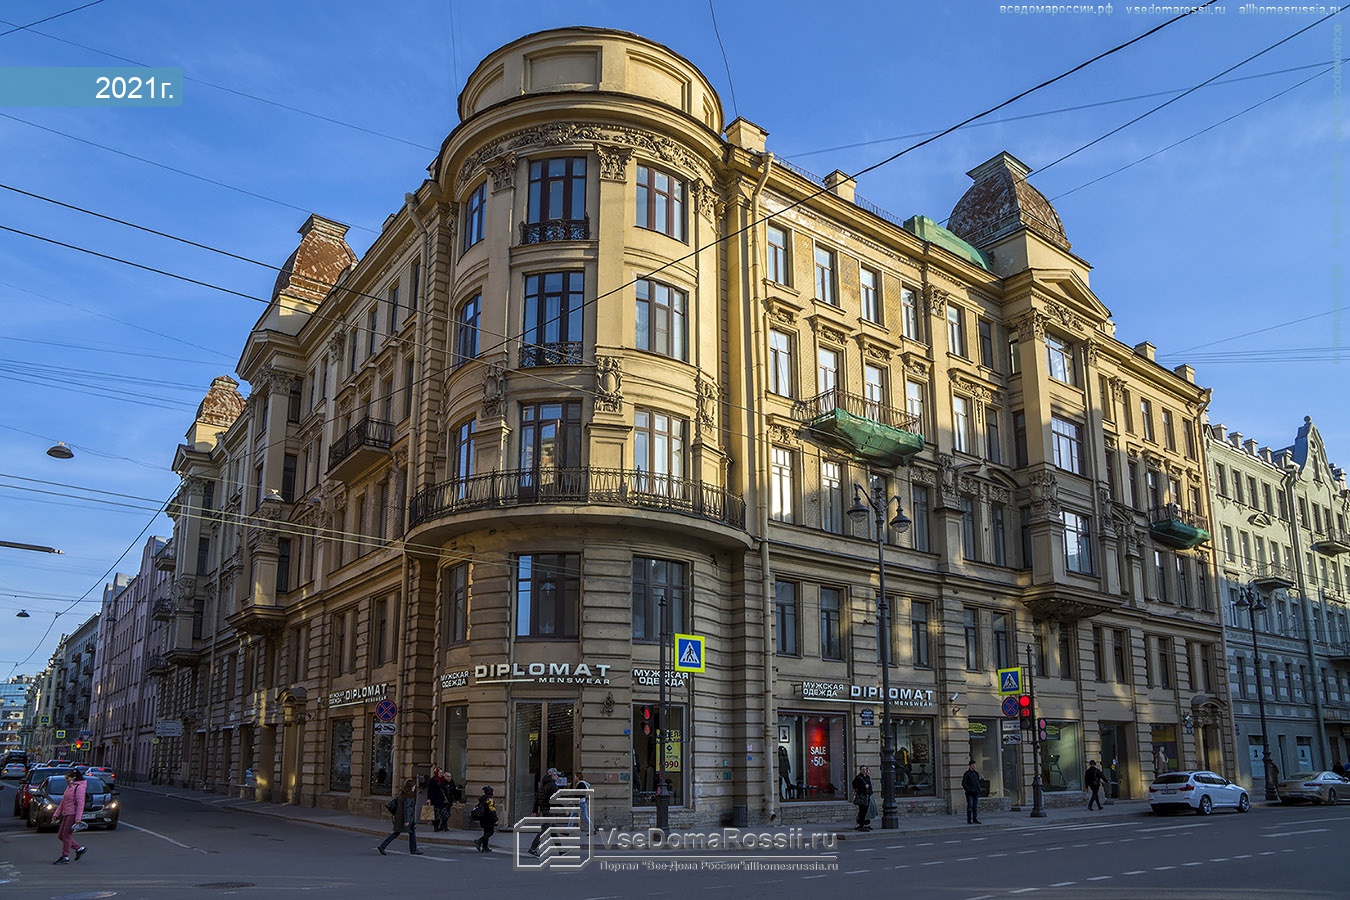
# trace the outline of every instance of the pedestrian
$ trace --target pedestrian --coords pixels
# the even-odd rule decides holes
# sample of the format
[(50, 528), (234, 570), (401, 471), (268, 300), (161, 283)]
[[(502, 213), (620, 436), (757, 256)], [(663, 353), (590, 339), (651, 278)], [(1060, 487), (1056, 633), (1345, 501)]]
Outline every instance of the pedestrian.
[(77, 861), (83, 856), (87, 848), (81, 845), (77, 847), (73, 834), (74, 826), (83, 819), (87, 788), (83, 773), (78, 770), (70, 770), (66, 776), (66, 786), (54, 815), (59, 821), (58, 835), (62, 843), (62, 854), (53, 864), (66, 864), (70, 862), (70, 854), (73, 849)]
[(479, 823), (482, 830), (482, 836), (473, 842), (479, 852), (492, 852), (489, 842), (495, 830), (499, 820), (493, 801), (494, 789), (490, 786), (484, 786), (480, 798), (470, 814), (470, 819)]
[(453, 800), (452, 783), (448, 782), (442, 770), (438, 767), (433, 767), (431, 779), (428, 784), (428, 801), (431, 805), (433, 810), (432, 824), (434, 832), (448, 831), (448, 820)]
[[(553, 794), (559, 789), (558, 781), (561, 777), (561, 773), (555, 768), (550, 767), (538, 784), (535, 794), (532, 816), (548, 817), (551, 812), (551, 802)], [(548, 830), (547, 826), (543, 826), (536, 834), (529, 848), (529, 854), (538, 857), (540, 844)]]
[[(589, 793), (582, 793), (579, 806), (580, 816), (580, 824), (585, 833), (593, 834), (595, 829), (591, 818), (590, 797)], [(573, 786), (578, 790), (589, 791), (591, 786), (581, 773), (577, 773), (576, 779)]]
[(386, 855), (386, 849), (402, 832), (406, 827), (409, 837), (409, 855), (423, 855), (417, 848), (416, 831), (418, 813), (417, 788), (413, 779), (407, 779), (397, 796), (386, 803), (386, 809), (391, 813), (393, 828), (391, 834), (376, 848), (381, 855)]
[(854, 803), (858, 808), (855, 830), (862, 831), (870, 831), (870, 811), (873, 805), (873, 790), (872, 783), (867, 766), (860, 766), (858, 773), (852, 781), (852, 786), (854, 793)]
[(966, 799), (966, 806), (967, 824), (981, 824), (978, 818), (978, 805), (982, 790), (981, 781), (975, 760), (969, 760), (967, 771), (962, 776), (961, 783)]
[(1087, 808), (1092, 811), (1095, 802), (1097, 810), (1103, 809), (1100, 794), (1103, 783), (1103, 773), (1097, 766), (1096, 761), (1090, 760), (1088, 768), (1085, 774), (1085, 784), (1091, 793)]

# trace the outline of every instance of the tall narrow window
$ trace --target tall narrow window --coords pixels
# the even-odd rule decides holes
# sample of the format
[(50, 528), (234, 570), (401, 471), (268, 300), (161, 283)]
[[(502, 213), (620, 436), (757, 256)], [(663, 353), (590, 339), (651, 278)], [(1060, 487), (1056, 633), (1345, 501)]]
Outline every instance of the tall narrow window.
[(866, 417), (874, 421), (883, 421), (883, 409), (886, 405), (886, 372), (881, 367), (869, 364), (864, 364), (864, 389), (865, 411)]
[(949, 352), (958, 356), (965, 357), (966, 353), (963, 317), (961, 308), (950, 303), (947, 307), (947, 322), (948, 348)]
[(668, 633), (680, 632), (687, 626), (686, 597), (688, 586), (688, 567), (686, 563), (661, 559), (635, 557), (632, 562), (632, 636), (634, 641), (655, 642), (661, 639), (661, 602), (665, 601)]
[(377, 351), (378, 345), (378, 327), (379, 315), (378, 306), (372, 306), (368, 313), (367, 320), (367, 357), (373, 357)]
[(396, 331), (399, 322), (400, 296), (400, 284), (394, 283), (388, 289), (387, 297), (389, 306), (388, 330), (391, 335)]
[(1170, 410), (1164, 408), (1161, 412), (1161, 418), (1164, 441), (1164, 446), (1169, 450), (1176, 451), (1175, 429), (1173, 415)]
[(824, 530), (838, 534), (844, 533), (844, 485), (841, 465), (837, 462), (821, 461), (821, 526)]
[(679, 496), (685, 491), (686, 461), (685, 455), (687, 420), (656, 411), (637, 409), (634, 415), (634, 469), (640, 473), (639, 484), (640, 490), (665, 496)]
[(661, 170), (645, 166), (637, 166), (636, 226), (659, 232), (680, 241), (685, 241), (686, 201), (686, 187), (683, 181)]
[(770, 516), (775, 522), (794, 522), (794, 501), (795, 491), (793, 474), (795, 466), (794, 455), (792, 451), (775, 446), (772, 451), (771, 472), (771, 499)]
[(978, 621), (978, 611), (967, 607), (963, 612), (963, 623), (965, 662), (967, 670), (974, 671), (978, 670), (980, 666), (980, 655)]
[(882, 308), (880, 288), (880, 275), (874, 270), (864, 266), (860, 268), (860, 294), (862, 314), (864, 319), (877, 324), (882, 324)]
[(984, 410), (985, 426), (985, 454), (988, 461), (994, 463), (1002, 463), (1002, 452), (999, 422), (999, 413), (996, 407), (986, 405)]
[(456, 318), (456, 349), (455, 362), (456, 368), (478, 357), (479, 350), (479, 341), (481, 309), (481, 295), (475, 295), (460, 305)]
[(1021, 370), (1020, 349), (1020, 343), (1017, 334), (1014, 332), (1010, 333), (1007, 345), (1008, 350), (1009, 372), (1010, 375), (1019, 375)]
[(994, 613), (991, 620), (993, 639), (994, 665), (998, 668), (1007, 668), (1012, 666), (1012, 648), (1010, 628), (1010, 616), (1005, 613)]
[(925, 390), (925, 384), (907, 379), (905, 386), (906, 390), (906, 412), (914, 418), (915, 427), (921, 431), (925, 430), (924, 400)]
[(275, 588), (276, 594), (284, 594), (290, 590), (291, 580), (290, 576), (291, 568), (292, 542), (290, 538), (278, 538), (277, 561)]
[(421, 264), (420, 257), (412, 261), (410, 268), (410, 287), (408, 299), (408, 314), (410, 315), (417, 310), (419, 301), (421, 273)]
[(818, 348), (817, 357), (817, 386), (820, 399), (820, 412), (827, 412), (839, 405), (840, 399), (836, 397), (836, 392), (839, 387), (839, 377), (841, 358), (841, 354), (837, 351), (825, 348)]
[(792, 358), (792, 336), (780, 331), (771, 330), (769, 334), (769, 354), (770, 358), (769, 387), (770, 392), (783, 397), (794, 397), (793, 363)]
[(636, 342), (638, 349), (645, 350), (682, 361), (687, 361), (687, 346), (686, 293), (664, 284), (646, 279), (639, 279), (636, 283), (637, 308), (636, 313)]
[(970, 414), (970, 402), (967, 398), (960, 396), (953, 396), (953, 441), (955, 450), (962, 452), (970, 452), (970, 429), (971, 425)]
[(580, 554), (546, 553), (542, 554), (520, 554), (515, 557), (516, 633), (518, 637), (576, 638), (580, 599)]
[(548, 365), (576, 365), (582, 361), (584, 278), (583, 272), (552, 272), (525, 277), (525, 327), (521, 349), (521, 363), (522, 367)]
[(1067, 571), (1083, 574), (1092, 574), (1090, 522), (1087, 517), (1064, 510), (1061, 514), (1064, 530), (1064, 549)]
[(839, 660), (843, 659), (842, 648), (841, 621), (842, 592), (837, 588), (821, 587), (820, 592), (820, 654), (822, 659)]
[(465, 206), (465, 220), (464, 249), (468, 249), (482, 240), (484, 236), (486, 198), (487, 192), (486, 181), (477, 187), (468, 197)]
[(904, 336), (914, 340), (921, 340), (919, 329), (919, 322), (917, 293), (913, 289), (904, 288), (901, 293), (902, 327)]
[(1005, 508), (1001, 505), (994, 505), (991, 509), (992, 524), (991, 528), (992, 550), (992, 562), (997, 566), (1007, 566)]
[(1052, 415), (1052, 432), (1054, 456), (1054, 464), (1060, 469), (1077, 474), (1083, 474), (1082, 430), (1079, 424)]
[(1013, 415), (1015, 462), (1016, 467), (1026, 467), (1029, 461), (1028, 454), (1027, 425), (1025, 411), (1014, 411)]
[(913, 531), (914, 549), (923, 552), (931, 552), (930, 521), (930, 514), (931, 504), (929, 488), (915, 485), (912, 490), (912, 502), (914, 522)]
[(287, 416), (287, 421), (293, 423), (300, 422), (302, 403), (302, 385), (300, 380), (297, 379), (292, 382), (288, 395)]
[(526, 222), (522, 227), (523, 243), (535, 243), (543, 241), (585, 239), (588, 235), (585, 230), (586, 176), (586, 159), (581, 157), (534, 161), (530, 165)]
[(441, 571), (442, 607), (441, 613), (444, 626), (445, 644), (461, 643), (468, 640), (469, 627), (468, 563), (462, 563)]
[(967, 560), (978, 560), (976, 540), (976, 514), (974, 498), (968, 495), (961, 495), (960, 500), (962, 544), (963, 558)]
[(980, 364), (985, 367), (991, 369), (995, 368), (993, 333), (993, 325), (988, 319), (980, 318), (977, 322)]
[(789, 285), (789, 244), (788, 231), (772, 224), (767, 226), (767, 276), (770, 281), (780, 284)]
[(1030, 526), (1031, 520), (1031, 507), (1019, 507), (1019, 527), (1021, 558), (1021, 569), (1031, 569), (1033, 564), (1032, 547), (1032, 538)]
[(460, 423), (452, 430), (451, 467), (452, 477), (456, 483), (456, 499), (463, 499), (468, 495), (469, 487), (468, 481), (475, 472), (475, 447), (474, 438), (476, 427), (476, 420), (470, 419)]
[(1048, 371), (1051, 377), (1060, 382), (1071, 385), (1076, 383), (1072, 350), (1069, 344), (1063, 340), (1052, 335), (1046, 335), (1045, 340)]
[(923, 668), (931, 668), (930, 603), (916, 600), (910, 603), (911, 613), (912, 663), (914, 667)]
[(816, 299), (831, 305), (838, 305), (836, 286), (836, 256), (833, 250), (817, 245), (814, 250), (815, 285)]
[(296, 483), (298, 463), (298, 457), (293, 454), (285, 454), (283, 458), (283, 467), (281, 489), (281, 499), (288, 503), (294, 502), (296, 494)]
[(779, 581), (775, 583), (775, 630), (776, 650), (778, 654), (794, 656), (800, 655), (798, 624), (798, 595), (797, 586), (794, 582)]
[(1141, 422), (1142, 434), (1145, 440), (1152, 442), (1156, 442), (1156, 437), (1153, 420), (1151, 401), (1145, 398), (1141, 398), (1139, 405)]

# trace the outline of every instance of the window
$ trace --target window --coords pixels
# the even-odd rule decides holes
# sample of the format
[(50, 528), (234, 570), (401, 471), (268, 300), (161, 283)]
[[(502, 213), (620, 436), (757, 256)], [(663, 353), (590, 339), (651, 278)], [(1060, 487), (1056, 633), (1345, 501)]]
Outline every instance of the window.
[(468, 249), (482, 240), (484, 236), (486, 198), (487, 189), (486, 181), (477, 187), (468, 197), (465, 206), (464, 249)]
[(290, 577), (292, 546), (291, 538), (278, 538), (277, 565), (275, 583), (275, 593), (284, 594), (290, 590)]
[(993, 325), (989, 320), (981, 318), (977, 322), (980, 365), (991, 369), (995, 368), (993, 334)]
[(980, 668), (980, 656), (978, 618), (978, 610), (968, 608), (963, 610), (963, 621), (965, 660), (967, 670), (976, 671)]
[(1145, 440), (1152, 442), (1156, 442), (1156, 436), (1153, 421), (1152, 408), (1151, 401), (1145, 398), (1141, 398), (1139, 403), (1141, 421), (1142, 435)]
[(984, 409), (985, 425), (985, 456), (988, 461), (994, 463), (1001, 463), (1001, 444), (999, 424), (999, 414), (997, 408), (987, 405)]
[(1007, 566), (1006, 535), (1006, 510), (1002, 505), (993, 505), (991, 509), (992, 526), (991, 530), (992, 552), (992, 563), (999, 566)]
[(580, 272), (552, 272), (525, 277), (524, 329), (520, 363), (522, 367), (546, 365), (579, 364), (582, 358), (581, 344), (583, 327), (584, 274)]
[(823, 587), (820, 590), (820, 654), (822, 659), (839, 660), (843, 659), (842, 649), (841, 622), (842, 592), (837, 588)]
[(774, 394), (785, 397), (794, 397), (794, 389), (792, 349), (792, 338), (784, 332), (771, 330), (769, 339), (770, 371), (769, 376), (770, 380), (769, 389)]
[(210, 543), (210, 537), (199, 537), (197, 549), (197, 555), (195, 575), (206, 575), (209, 571)]
[(1119, 501), (1119, 494), (1117, 484), (1118, 462), (1118, 455), (1117, 451), (1108, 447), (1105, 451), (1106, 476), (1109, 499), (1113, 501)]
[(962, 495), (960, 499), (962, 546), (963, 558), (967, 560), (978, 560), (976, 539), (975, 504), (974, 498), (968, 495)]
[(645, 166), (637, 166), (636, 226), (659, 232), (680, 241), (685, 241), (686, 217), (686, 187), (683, 181), (660, 170)]
[(283, 458), (283, 468), (281, 486), (281, 499), (288, 503), (294, 502), (296, 493), (296, 483), (298, 463), (298, 457), (293, 454), (285, 454)]
[(333, 651), (332, 663), (334, 676), (355, 670), (357, 643), (355, 631), (355, 612), (352, 608), (332, 615), (333, 633), (332, 647)]
[(1061, 516), (1064, 527), (1064, 549), (1067, 571), (1082, 574), (1092, 574), (1090, 520), (1084, 516), (1063, 509)]
[(1124, 684), (1130, 682), (1130, 676), (1126, 651), (1127, 632), (1121, 629), (1112, 629), (1112, 657), (1114, 665), (1114, 678), (1117, 683)]
[(789, 523), (794, 521), (794, 504), (795, 490), (793, 477), (795, 464), (793, 451), (775, 446), (772, 450), (771, 469), (771, 500), (770, 517), (775, 521)]
[(399, 639), (397, 598), (391, 596), (372, 600), (373, 634), (372, 650), (373, 665), (378, 666), (396, 661)]
[(953, 434), (955, 451), (970, 453), (970, 429), (971, 425), (970, 416), (970, 402), (967, 398), (959, 396), (953, 396)]
[(359, 346), (359, 327), (353, 325), (350, 332), (348, 352), (349, 374), (354, 373), (357, 365), (357, 353)]
[(1029, 461), (1028, 454), (1027, 431), (1026, 416), (1024, 411), (1014, 411), (1013, 416), (1015, 451), (1015, 466), (1020, 467), (1027, 466)]
[(1173, 416), (1170, 410), (1162, 409), (1161, 414), (1164, 442), (1164, 446), (1169, 450), (1176, 450), (1175, 432)]
[(475, 473), (475, 450), (474, 437), (476, 429), (476, 420), (470, 419), (458, 424), (451, 432), (452, 443), (451, 448), (451, 478), (457, 482), (456, 499), (463, 499), (469, 490), (468, 479)]
[(775, 629), (776, 651), (779, 655), (800, 656), (798, 628), (798, 592), (796, 583), (783, 581), (775, 581)]
[(686, 475), (686, 461), (684, 452), (686, 444), (687, 421), (664, 413), (647, 410), (636, 410), (634, 422), (634, 469), (639, 472), (639, 489), (645, 492), (673, 496), (683, 491), (683, 481)]
[[(526, 222), (538, 225), (555, 221), (579, 222), (585, 218), (586, 170), (586, 158), (574, 157), (535, 161), (530, 163), (527, 214)], [(529, 243), (545, 240), (575, 239), (563, 234), (547, 236), (537, 229)]]
[(912, 661), (913, 666), (921, 668), (931, 667), (931, 646), (930, 619), (931, 603), (916, 600), (910, 602), (911, 614), (911, 639)]
[(924, 405), (925, 384), (907, 379), (905, 386), (906, 390), (906, 412), (915, 419), (915, 425), (920, 431), (924, 430), (925, 419), (924, 410)]
[(1124, 413), (1124, 422), (1126, 433), (1134, 433), (1133, 418), (1130, 391), (1121, 388), (1122, 402), (1122, 409)]
[(1186, 457), (1193, 460), (1198, 459), (1197, 450), (1195, 428), (1193, 422), (1186, 418), (1183, 422), (1183, 433)]
[(1131, 458), (1127, 464), (1128, 489), (1130, 508), (1137, 510), (1140, 508), (1138, 492), (1139, 476), (1139, 469), (1138, 462)]
[(912, 488), (913, 530), (914, 549), (923, 552), (930, 552), (931, 548), (930, 527), (930, 514), (931, 504), (929, 491), (927, 487), (916, 486)]
[(949, 352), (962, 357), (966, 357), (963, 317), (961, 308), (950, 303), (947, 307), (947, 322), (948, 348)]
[(1189, 560), (1178, 554), (1175, 558), (1176, 568), (1176, 579), (1179, 606), (1190, 607), (1191, 603), (1189, 587)]
[(770, 281), (780, 284), (789, 285), (789, 246), (788, 231), (772, 224), (767, 226), (767, 276)]
[(1163, 637), (1158, 639), (1157, 645), (1158, 649), (1158, 666), (1159, 686), (1163, 688), (1171, 688), (1174, 680), (1173, 675), (1173, 643), (1171, 638)]
[(469, 622), (468, 563), (461, 563), (452, 567), (442, 570), (441, 579), (442, 601), (441, 608), (445, 644), (451, 644), (466, 642), (470, 635)]
[(1032, 539), (1030, 526), (1031, 520), (1031, 508), (1025, 507), (1019, 507), (1019, 529), (1021, 549), (1021, 567), (1029, 570), (1033, 566)]
[(420, 289), (421, 269), (420, 258), (413, 260), (410, 267), (410, 288), (408, 300), (408, 312), (410, 316), (418, 307)]
[(838, 305), (836, 290), (836, 257), (834, 251), (817, 245), (814, 250), (815, 287), (816, 299), (831, 305)]
[[(1262, 483), (1263, 508), (1267, 515), (1274, 515), (1274, 509), (1272, 487), (1269, 483)], [(1198, 507), (1194, 508), (1198, 511)]]
[(372, 357), (376, 354), (378, 343), (378, 306), (374, 306), (368, 311), (367, 322), (367, 358)]
[(863, 265), (860, 269), (860, 294), (862, 313), (863, 318), (877, 324), (882, 324), (882, 307), (880, 291), (880, 275), (875, 271)]
[(1099, 375), (1098, 381), (1099, 391), (1099, 405), (1102, 411), (1103, 420), (1106, 422), (1115, 422), (1115, 416), (1114, 404), (1107, 376), (1103, 375)]
[(1066, 680), (1073, 679), (1074, 632), (1071, 624), (1062, 622), (1057, 623), (1059, 677)]
[(1082, 443), (1082, 429), (1078, 424), (1056, 416), (1052, 416), (1052, 431), (1054, 463), (1060, 469), (1077, 474), (1083, 474)]
[(1050, 376), (1060, 382), (1071, 385), (1076, 384), (1072, 349), (1067, 342), (1055, 336), (1047, 334), (1045, 338), (1048, 371)]
[(387, 296), (390, 309), (388, 320), (388, 330), (391, 335), (396, 329), (399, 317), (400, 297), (400, 286), (397, 282), (389, 286)]
[(634, 641), (655, 642), (661, 640), (661, 601), (665, 599), (666, 627), (667, 634), (684, 631), (687, 622), (686, 603), (688, 568), (684, 562), (636, 557), (632, 561), (632, 636)]
[(1010, 629), (1010, 616), (1005, 613), (993, 613), (991, 622), (992, 626), (994, 659), (995, 668), (1007, 668), (1012, 666), (1012, 649)]
[(456, 352), (454, 364), (457, 367), (477, 358), (479, 353), (479, 343), (481, 307), (481, 295), (475, 295), (460, 305), (456, 318)]
[(902, 327), (904, 336), (917, 341), (921, 339), (919, 331), (918, 301), (916, 291), (904, 287), (901, 292)]
[(883, 421), (884, 415), (883, 410), (887, 406), (886, 387), (886, 370), (878, 366), (865, 363), (864, 368), (864, 393), (866, 417), (875, 421)]
[(402, 418), (411, 416), (415, 382), (415, 360), (410, 358), (405, 361), (404, 380), (404, 394), (402, 408)]
[(1228, 498), (1228, 492), (1226, 472), (1224, 466), (1215, 464), (1215, 477), (1216, 489), (1218, 496)]
[(638, 349), (650, 351), (681, 361), (687, 361), (686, 293), (677, 289), (648, 279), (639, 279), (636, 284), (637, 307), (636, 314), (636, 342)]
[(573, 638), (577, 636), (578, 609), (580, 592), (580, 555), (571, 553), (541, 553), (515, 555), (516, 633), (519, 637)]
[(297, 379), (292, 382), (288, 395), (287, 416), (287, 421), (293, 423), (300, 422), (302, 403), (302, 385), (300, 380)]
[(817, 371), (818, 393), (821, 398), (821, 412), (826, 412), (839, 404), (835, 396), (835, 391), (839, 386), (838, 380), (841, 363), (841, 354), (837, 351), (825, 348), (818, 348), (817, 357)]
[(840, 463), (823, 460), (821, 464), (821, 529), (837, 534), (844, 534), (844, 488), (842, 470)]
[(780, 714), (777, 719), (778, 744), (776, 754), (779, 799), (783, 801), (797, 801), (846, 800), (850, 794), (851, 773), (848, 764), (848, 743), (846, 739), (846, 717), (841, 715), (828, 716), (816, 712), (798, 714), (788, 713)]
[(350, 717), (332, 721), (330, 735), (330, 791), (350, 791), (351, 787), (353, 736), (353, 721)]
[(1092, 630), (1092, 636), (1094, 667), (1094, 677), (1097, 682), (1103, 682), (1107, 681), (1106, 672), (1106, 659), (1104, 653), (1104, 629), (1099, 626), (1094, 626)]
[(1166, 563), (1166, 556), (1163, 551), (1153, 550), (1153, 571), (1155, 586), (1157, 593), (1157, 599), (1165, 602), (1169, 601), (1168, 580), (1168, 567)]
[(1016, 333), (1010, 333), (1007, 346), (1008, 350), (1009, 372), (1010, 375), (1016, 375), (1020, 374), (1021, 367), (1020, 362), (1020, 349), (1018, 337)]

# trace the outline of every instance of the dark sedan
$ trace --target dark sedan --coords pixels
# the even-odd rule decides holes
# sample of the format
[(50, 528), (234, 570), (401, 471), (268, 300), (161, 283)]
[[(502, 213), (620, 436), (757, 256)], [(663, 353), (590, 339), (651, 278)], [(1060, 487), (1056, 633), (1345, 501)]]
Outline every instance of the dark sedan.
[(30, 796), (45, 779), (54, 775), (65, 775), (69, 770), (68, 766), (58, 768), (43, 766), (31, 768), (17, 787), (13, 808), (13, 816), (22, 818), (28, 816), (29, 800)]
[[(97, 778), (85, 778), (86, 794), (82, 821), (89, 826), (101, 825), (112, 831), (117, 827), (120, 815), (119, 803), (112, 788)], [(54, 814), (68, 785), (69, 780), (64, 773), (49, 777), (40, 784), (33, 794), (29, 806), (27, 825), (40, 830), (55, 827)]]

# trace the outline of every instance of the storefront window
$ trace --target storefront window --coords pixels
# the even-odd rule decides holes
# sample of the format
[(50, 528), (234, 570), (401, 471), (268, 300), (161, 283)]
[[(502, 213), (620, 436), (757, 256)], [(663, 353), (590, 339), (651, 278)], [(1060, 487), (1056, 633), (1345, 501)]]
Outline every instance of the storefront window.
[[(657, 753), (659, 744), (658, 709), (657, 704), (638, 704), (633, 707), (632, 744), (633, 755), (632, 790), (633, 807), (651, 807), (656, 803), (659, 770)], [(664, 763), (664, 775), (671, 806), (682, 806), (685, 802), (685, 715), (683, 706), (668, 704), (666, 708)]]
[(896, 771), (896, 796), (936, 796), (936, 782), (934, 760), (934, 723), (932, 718), (892, 718), (892, 745), (895, 749)]
[(375, 795), (391, 795), (393, 775), (392, 756), (393, 734), (380, 734), (380, 726), (386, 724), (372, 717), (372, 732), (370, 774), (370, 794)]
[(528, 814), (532, 807), (536, 788), (542, 775), (549, 768), (556, 768), (567, 776), (570, 782), (574, 773), (575, 756), (574, 707), (572, 701), (522, 701), (516, 703), (514, 730), (514, 762), (512, 792), (513, 808), (507, 812), (516, 817)]
[(968, 727), (970, 750), (969, 759), (976, 761), (976, 768), (981, 780), (982, 796), (999, 796), (1003, 794), (1002, 777), (1002, 739), (999, 720), (987, 719), (971, 720)]
[(467, 779), (467, 755), (468, 705), (446, 706), (443, 712), (444, 734), (442, 767), (447, 775), (464, 789)]
[(1041, 744), (1042, 780), (1045, 791), (1079, 791), (1083, 789), (1083, 775), (1086, 763), (1082, 756), (1079, 724), (1072, 721), (1046, 720), (1046, 740)]
[(351, 787), (353, 720), (349, 718), (331, 722), (330, 767), (330, 790), (339, 791), (349, 791)]
[(1155, 725), (1151, 725), (1151, 738), (1153, 763), (1155, 775), (1179, 770), (1180, 764), (1179, 760), (1175, 725)]
[(778, 788), (780, 800), (825, 800), (848, 799), (850, 784), (846, 754), (845, 717), (799, 714), (783, 714), (778, 717), (778, 741), (777, 758)]

